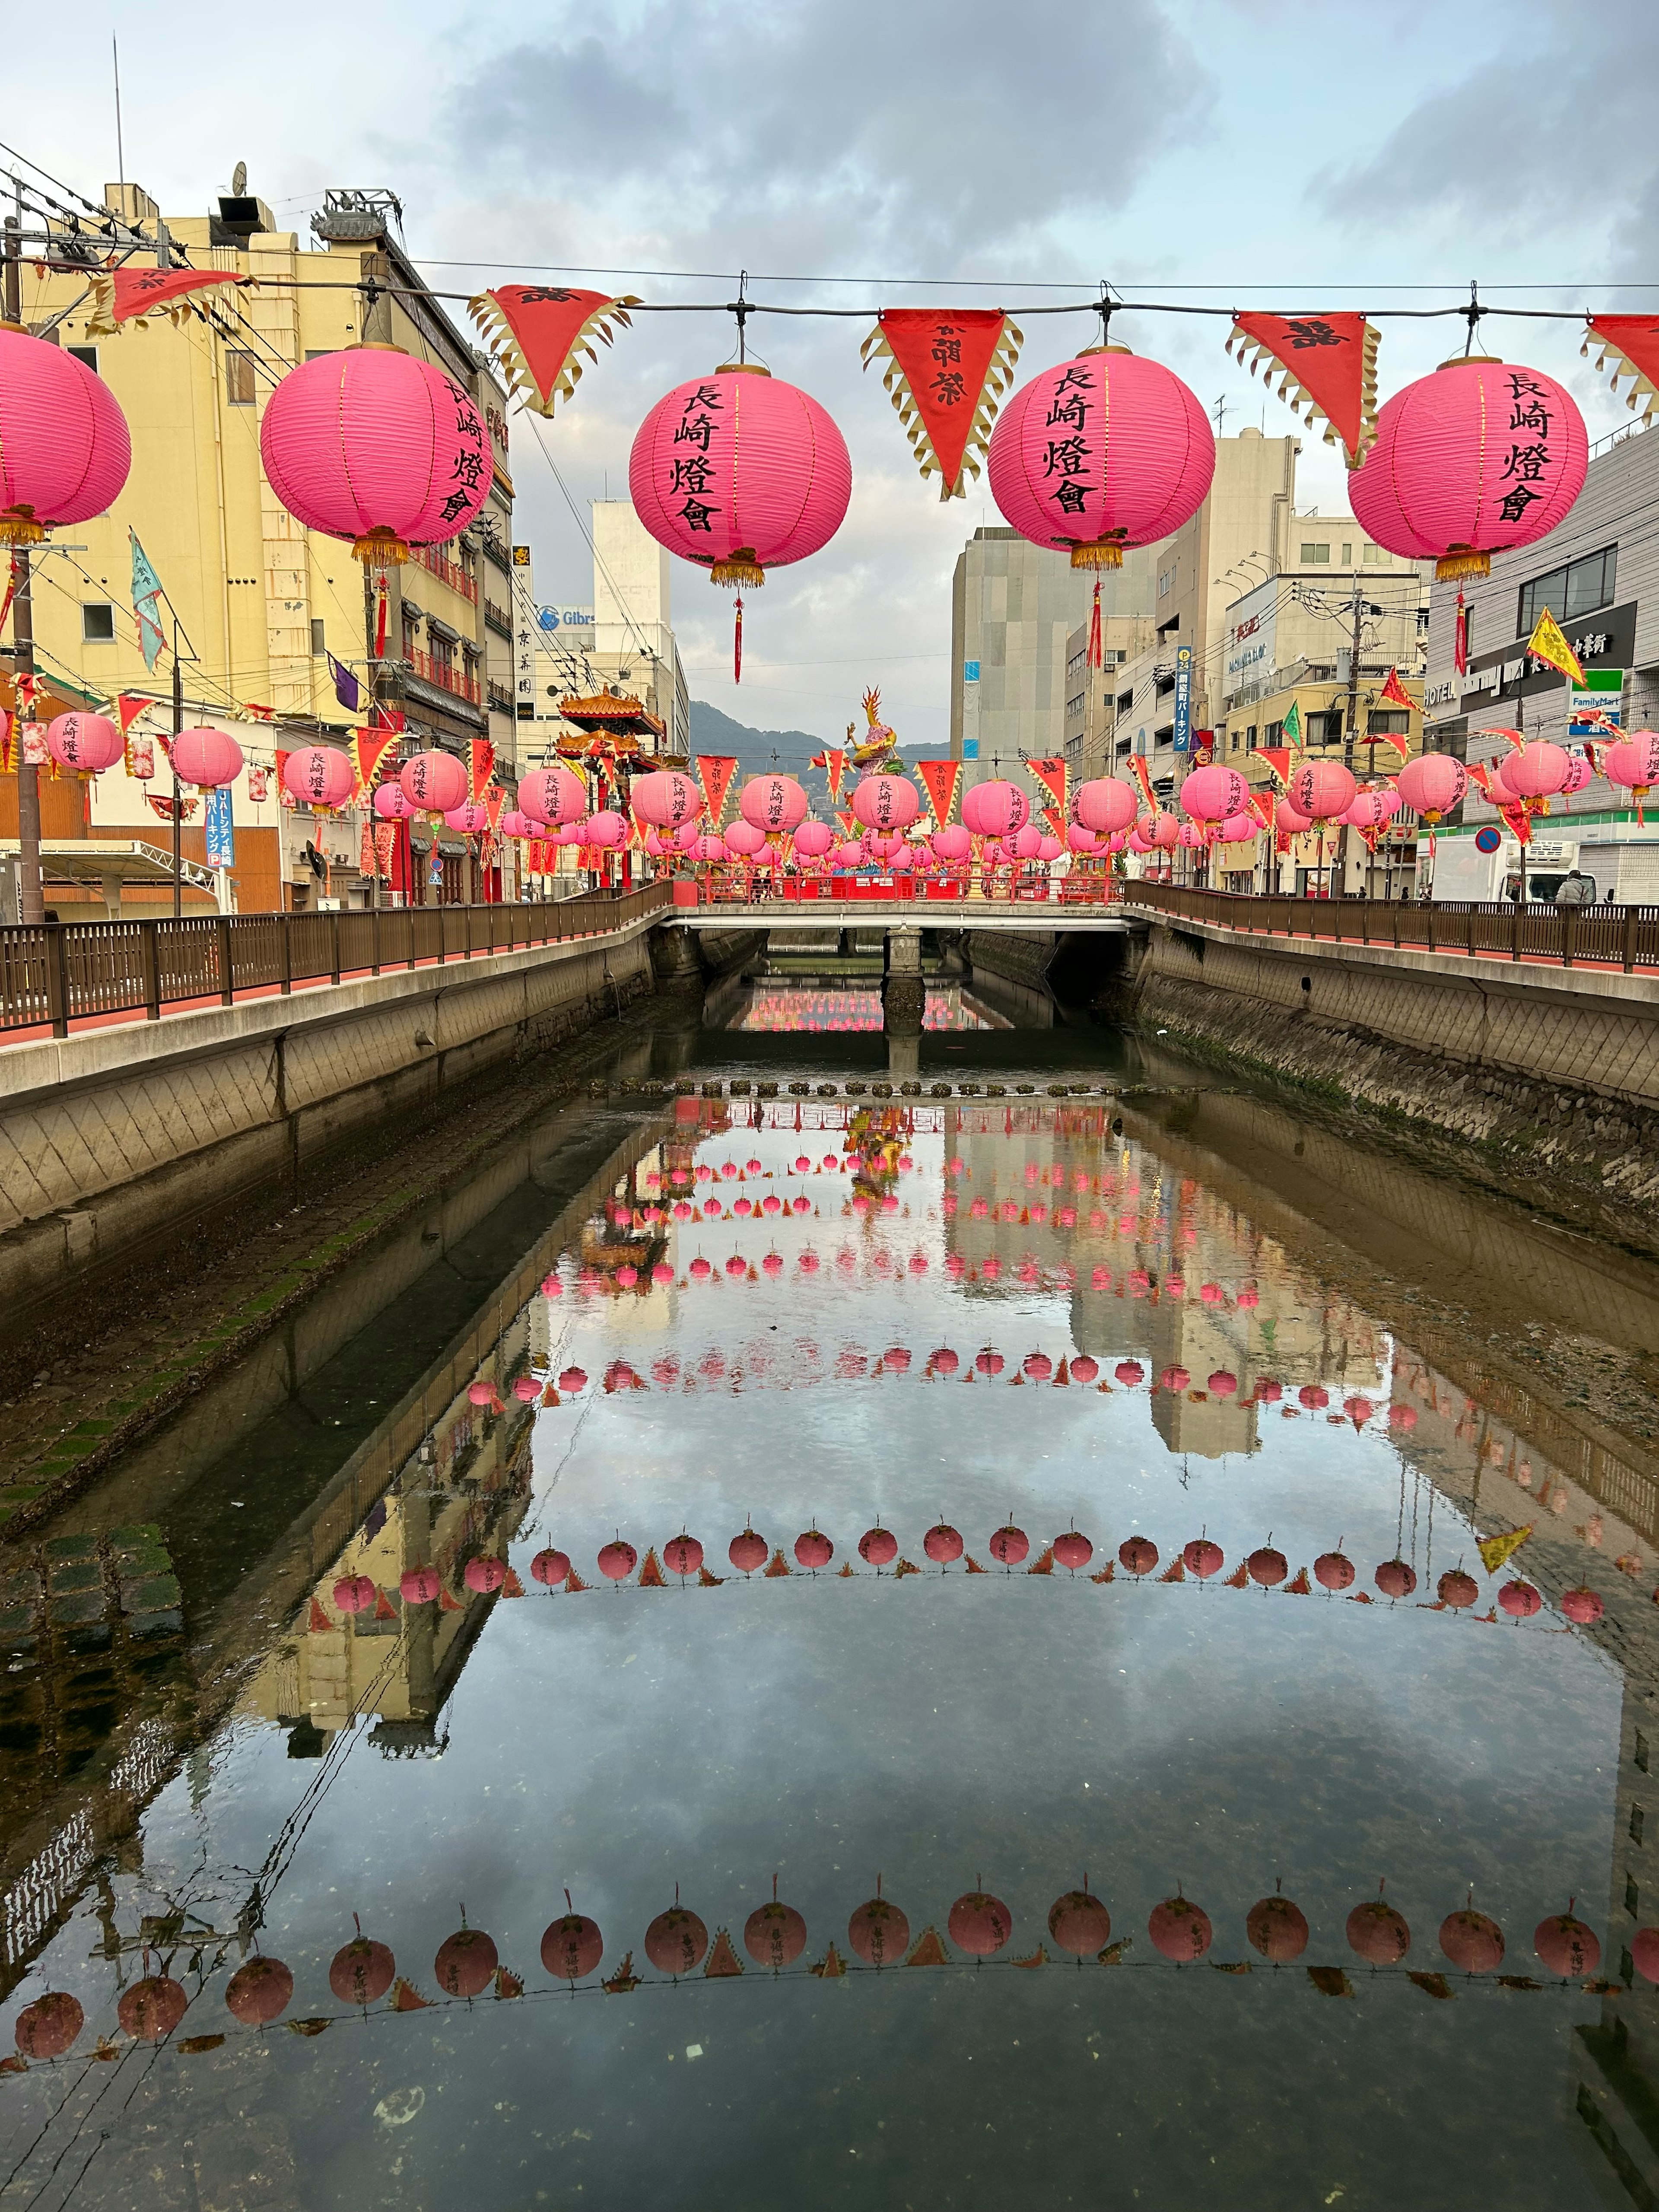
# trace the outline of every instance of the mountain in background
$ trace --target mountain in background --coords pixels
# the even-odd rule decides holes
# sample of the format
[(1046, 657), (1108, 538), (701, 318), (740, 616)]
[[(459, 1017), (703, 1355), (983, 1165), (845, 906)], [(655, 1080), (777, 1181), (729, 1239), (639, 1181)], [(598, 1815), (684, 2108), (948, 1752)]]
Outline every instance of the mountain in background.
[[(690, 703), (691, 751), (734, 757), (738, 760), (738, 783), (752, 775), (777, 771), (795, 777), (819, 808), (827, 805), (827, 781), (823, 769), (808, 770), (812, 757), (825, 750), (826, 740), (801, 732), (760, 730), (741, 724), (709, 703), (693, 699)], [(907, 763), (917, 759), (949, 757), (945, 748), (929, 751), (901, 747)]]

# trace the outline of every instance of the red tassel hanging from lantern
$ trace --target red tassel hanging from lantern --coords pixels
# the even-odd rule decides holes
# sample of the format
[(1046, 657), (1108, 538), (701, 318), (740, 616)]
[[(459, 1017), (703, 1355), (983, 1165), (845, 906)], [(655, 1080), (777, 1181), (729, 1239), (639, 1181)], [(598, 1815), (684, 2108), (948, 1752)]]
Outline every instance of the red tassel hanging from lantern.
[(742, 665), (743, 628), (743, 605), (740, 592), (735, 600), (734, 639), (734, 684), (740, 684)]
[(1098, 669), (1103, 667), (1103, 653), (1100, 598), (1101, 584), (1097, 576), (1094, 585), (1087, 657), (1087, 665)]

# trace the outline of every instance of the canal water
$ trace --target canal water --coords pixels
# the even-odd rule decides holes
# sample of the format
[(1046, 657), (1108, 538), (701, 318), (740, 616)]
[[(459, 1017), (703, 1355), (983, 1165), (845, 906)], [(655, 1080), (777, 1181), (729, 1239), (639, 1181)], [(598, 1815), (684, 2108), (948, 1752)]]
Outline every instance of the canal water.
[(3, 2008), (0, 2202), (34, 2207), (921, 2206), (1550, 2206), (1653, 2202), (1656, 1999), (1638, 1932), (1650, 1923), (1654, 1462), (1522, 1357), (1541, 1334), (1620, 1359), (1655, 1341), (1655, 1278), (1115, 1032), (1015, 1030), (950, 985), (918, 1044), (890, 1046), (811, 984), (768, 983), (713, 1028), (653, 1036), (379, 1249), (5, 1563)]

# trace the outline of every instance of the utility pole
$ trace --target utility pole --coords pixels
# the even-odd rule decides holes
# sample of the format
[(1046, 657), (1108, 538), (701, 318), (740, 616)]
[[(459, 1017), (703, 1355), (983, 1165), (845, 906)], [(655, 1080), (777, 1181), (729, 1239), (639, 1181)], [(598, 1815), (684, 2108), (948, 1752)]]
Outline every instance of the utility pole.
[(174, 921), (181, 919), (182, 896), (182, 869), (181, 849), (182, 808), (180, 784), (176, 762), (176, 747), (183, 726), (183, 696), (182, 673), (178, 648), (178, 626), (176, 615), (173, 621), (173, 659), (172, 689), (172, 719), (173, 744), (170, 760), (173, 784), (172, 815), (173, 908)]
[[(1351, 774), (1354, 771), (1360, 658), (1364, 609), (1359, 577), (1356, 574), (1353, 580), (1351, 609), (1351, 656), (1345, 721), (1344, 763)], [(1340, 865), (1342, 873), (1342, 892), (1346, 894), (1348, 851), (1351, 825), (1344, 822), (1340, 847)]]
[[(27, 680), (34, 675), (30, 549), (27, 542), (14, 546), (12, 556), (13, 677), (17, 727), (15, 736), (18, 770), (19, 841), (19, 920), (25, 924), (42, 924), (45, 917), (40, 860), (40, 819), (38, 766), (23, 759), (22, 705)], [(17, 188), (17, 213), (6, 217), (4, 255), (4, 322), (21, 330), (21, 184)]]

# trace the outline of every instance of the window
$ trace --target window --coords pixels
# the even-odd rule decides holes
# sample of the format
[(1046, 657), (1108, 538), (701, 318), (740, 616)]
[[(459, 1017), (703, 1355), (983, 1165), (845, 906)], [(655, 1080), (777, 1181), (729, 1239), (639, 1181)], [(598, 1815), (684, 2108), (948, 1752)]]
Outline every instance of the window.
[[(1246, 730), (1246, 751), (1254, 751), (1257, 747), (1257, 725), (1249, 725)], [(1282, 730), (1282, 724), (1279, 726)]]
[(1631, 1840), (1637, 1844), (1643, 1844), (1644, 1829), (1644, 1810), (1639, 1804), (1632, 1803), (1630, 1814), (1629, 1831)]
[(1410, 726), (1410, 714), (1402, 710), (1370, 710), (1367, 715), (1367, 734), (1403, 736), (1408, 732)]
[(252, 405), (256, 399), (254, 356), (250, 351), (241, 349), (227, 349), (225, 355), (226, 394), (228, 403), (234, 405)]
[(323, 657), (326, 651), (324, 618), (314, 617), (310, 620), (311, 651), (313, 657)]
[(1133, 690), (1130, 690), (1118, 693), (1116, 699), (1116, 712), (1121, 714), (1127, 713), (1132, 710), (1133, 702)]
[(1634, 1732), (1634, 1741), (1632, 1752), (1633, 1761), (1639, 1770), (1645, 1771), (1649, 1770), (1649, 1750), (1647, 1740), (1642, 1732), (1638, 1729)]
[(1638, 1886), (1633, 1878), (1627, 1872), (1625, 1893), (1625, 1910), (1635, 1917), (1639, 1911), (1639, 1895)]
[(1352, 543), (1343, 543), (1341, 550), (1341, 564), (1346, 567), (1352, 567), (1353, 558)]
[(111, 603), (85, 603), (82, 606), (83, 642), (113, 642), (115, 636), (113, 608)]
[(64, 349), (71, 356), (78, 360), (94, 374), (98, 374), (99, 360), (98, 347), (94, 344), (68, 345)]
[(1084, 713), (1086, 703), (1086, 691), (1068, 699), (1066, 703), (1066, 711), (1067, 718), (1080, 718)]
[(1380, 567), (1391, 566), (1391, 557), (1386, 548), (1374, 544), (1366, 544), (1362, 549), (1362, 565)]
[(1331, 557), (1331, 548), (1329, 543), (1319, 544), (1304, 542), (1301, 544), (1300, 556), (1302, 564), (1306, 565), (1329, 563)]
[(1312, 714), (1308, 717), (1309, 743), (1314, 745), (1329, 745), (1341, 743), (1343, 732), (1343, 714), (1339, 708)]
[[(1264, 734), (1267, 749), (1274, 749), (1279, 745), (1283, 737), (1284, 725), (1283, 720), (1271, 723), (1266, 726)], [(1250, 749), (1255, 749), (1253, 744)]]
[(1540, 613), (1547, 608), (1562, 623), (1568, 623), (1613, 601), (1615, 587), (1617, 549), (1614, 545), (1535, 579), (1520, 587), (1516, 629), (1516, 637), (1529, 635)]

